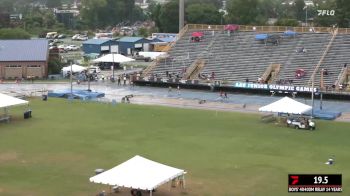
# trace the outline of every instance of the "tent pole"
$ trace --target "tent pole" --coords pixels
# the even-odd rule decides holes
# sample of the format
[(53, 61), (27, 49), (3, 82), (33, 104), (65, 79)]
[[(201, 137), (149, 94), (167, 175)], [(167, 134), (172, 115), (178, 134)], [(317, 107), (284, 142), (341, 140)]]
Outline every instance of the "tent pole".
[(185, 189), (185, 175), (183, 175), (183, 189)]

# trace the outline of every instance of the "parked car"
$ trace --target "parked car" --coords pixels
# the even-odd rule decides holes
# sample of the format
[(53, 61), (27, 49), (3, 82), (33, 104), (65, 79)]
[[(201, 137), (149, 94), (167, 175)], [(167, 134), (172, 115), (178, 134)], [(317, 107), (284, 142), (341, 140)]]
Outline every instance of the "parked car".
[(296, 129), (307, 129), (314, 130), (316, 129), (315, 122), (314, 123), (311, 119), (303, 117), (300, 117), (296, 118), (288, 118), (287, 121), (287, 126), (292, 127), (294, 127)]
[(58, 46), (59, 53), (66, 53), (68, 51), (64, 48), (59, 48)]
[(97, 66), (90, 66), (88, 69), (88, 70), (90, 74), (95, 73), (100, 73), (101, 71), (101, 69)]
[(72, 40), (76, 40), (80, 35), (81, 34), (76, 34), (72, 36)]
[(76, 40), (80, 41), (84, 41), (88, 40), (88, 36), (82, 35), (80, 36), (78, 36)]
[(75, 51), (80, 49), (78, 46), (74, 45), (70, 45), (65, 48), (67, 51)]
[(60, 35), (59, 34), (57, 38), (59, 39), (63, 39), (67, 37), (66, 36), (65, 34), (61, 34)]
[(84, 41), (88, 40), (88, 36), (87, 35), (75, 34), (76, 35), (72, 36), (72, 40)]

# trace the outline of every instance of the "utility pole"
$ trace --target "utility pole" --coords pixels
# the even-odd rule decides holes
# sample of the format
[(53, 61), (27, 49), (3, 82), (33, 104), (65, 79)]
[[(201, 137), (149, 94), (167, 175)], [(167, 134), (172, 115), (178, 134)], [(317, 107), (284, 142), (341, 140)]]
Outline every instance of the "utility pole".
[(305, 22), (306, 28), (308, 25), (308, 21), (307, 23), (308, 15), (307, 10), (308, 6), (306, 4), (305, 6), (306, 14), (305, 18)]
[(312, 93), (311, 97), (312, 101), (312, 109), (311, 118), (313, 118), (314, 114), (314, 84), (315, 74), (313, 74), (312, 77)]
[(71, 71), (70, 72), (70, 78), (71, 90), (70, 88), (71, 93), (70, 96), (73, 97), (73, 80), (72, 82), (73, 78), (72, 75), (73, 77), (72, 61), (70, 64)]
[(179, 0), (179, 33), (180, 31), (184, 26), (184, 0)]

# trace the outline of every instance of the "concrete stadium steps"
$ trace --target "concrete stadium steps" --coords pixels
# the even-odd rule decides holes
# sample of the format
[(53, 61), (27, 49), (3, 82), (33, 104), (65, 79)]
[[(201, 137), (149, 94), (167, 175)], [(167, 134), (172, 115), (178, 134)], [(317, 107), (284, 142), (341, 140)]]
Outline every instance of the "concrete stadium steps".
[[(288, 59), (280, 71), (279, 79), (289, 80), (293, 80), (293, 85), (303, 86), (307, 86), (307, 84), (315, 68), (327, 46), (332, 36), (330, 34), (318, 33), (319, 34), (313, 33), (307, 33), (303, 34), (298, 34), (299, 39), (297, 44), (295, 48), (289, 52), (292, 58)], [(306, 73), (305, 77), (298, 79), (295, 78), (295, 71), (299, 69), (304, 69)], [(295, 51), (303, 47), (308, 51), (305, 53), (298, 53)]]
[(328, 73), (328, 74), (323, 77), (325, 87), (326, 86), (331, 87), (338, 79), (338, 77), (342, 69), (344, 64), (347, 63), (350, 67), (350, 35), (340, 34), (338, 34), (335, 38), (331, 47), (326, 56), (317, 73), (315, 77), (315, 84), (320, 84), (321, 72), (322, 69), (326, 69)]
[[(217, 80), (224, 80), (231, 82), (246, 81), (247, 78), (250, 81), (257, 81), (262, 75), (270, 64), (281, 64), (281, 68), (274, 81), (281, 79), (288, 80), (293, 80), (294, 85), (306, 86), (316, 66), (327, 46), (332, 36), (327, 33), (301, 33), (294, 37), (284, 37), (278, 46), (269, 44), (265, 44), (255, 40), (256, 32), (237, 32), (229, 35), (227, 32), (219, 31), (204, 31), (204, 39), (200, 42), (191, 42), (191, 35), (194, 31), (192, 30), (185, 33), (183, 37), (179, 40), (169, 52), (170, 58), (161, 61), (150, 73), (155, 74), (160, 77), (164, 77), (166, 72), (173, 73), (182, 73), (183, 69), (189, 67), (198, 57), (206, 61), (201, 74), (210, 75), (213, 71)], [(339, 54), (337, 57), (340, 67), (347, 58), (339, 56), (344, 56), (344, 50), (349, 46), (345, 45), (336, 50), (332, 48), (330, 54)], [(301, 79), (295, 79), (295, 71), (303, 68), (306, 72), (306, 76)], [(308, 53), (297, 53), (295, 52), (302, 47), (306, 48)], [(327, 57), (325, 60), (325, 66), (329, 66), (328, 60), (335, 62)], [(337, 46), (342, 41), (335, 40)], [(327, 69), (331, 72), (333, 72), (333, 67)], [(334, 72), (339, 72), (337, 67)], [(282, 33), (274, 33), (282, 36)], [(331, 78), (327, 83), (335, 79)], [(350, 39), (346, 43), (350, 44)], [(335, 77), (339, 77), (337, 73)]]
[(161, 77), (165, 77), (165, 72), (168, 71), (172, 74), (181, 73), (184, 68), (188, 68), (200, 55), (203, 51), (203, 49), (207, 48), (210, 43), (215, 36), (212, 35), (212, 31), (202, 31), (204, 34), (203, 40), (199, 42), (191, 42), (191, 34), (195, 31), (187, 31), (184, 35), (174, 46), (169, 52), (170, 58), (166, 60), (162, 60), (159, 65), (156, 66), (151, 72), (151, 74), (156, 74)]
[(295, 41), (296, 38), (287, 38), (282, 40), (279, 46), (273, 46), (269, 43), (266, 47), (265, 44), (255, 40), (256, 32), (240, 32), (229, 36), (226, 34), (222, 34), (221, 39), (216, 42), (213, 46), (211, 52), (214, 55), (209, 55), (202, 73), (208, 74), (214, 71), (217, 79), (224, 79), (233, 82), (249, 80), (250, 81), (257, 81), (262, 75), (266, 69), (271, 64), (284, 64), (285, 59), (289, 56), (287, 51), (293, 50)]

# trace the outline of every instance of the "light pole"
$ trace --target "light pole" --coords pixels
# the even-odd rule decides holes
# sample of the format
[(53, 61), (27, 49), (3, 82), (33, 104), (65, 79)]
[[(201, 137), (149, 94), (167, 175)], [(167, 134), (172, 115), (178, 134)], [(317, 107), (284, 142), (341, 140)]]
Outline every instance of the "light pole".
[(70, 64), (71, 71), (70, 69), (70, 78), (71, 90), (70, 88), (71, 93), (70, 96), (73, 97), (73, 83), (72, 79), (73, 81), (72, 74), (73, 76), (72, 62)]
[(305, 19), (305, 24), (306, 28), (308, 25), (307, 18), (308, 20), (307, 10), (308, 6), (306, 4), (305, 6), (305, 12), (306, 10)]
[(313, 118), (314, 114), (314, 84), (315, 74), (313, 74), (312, 77), (312, 93), (311, 97), (312, 101), (312, 107), (311, 118)]

